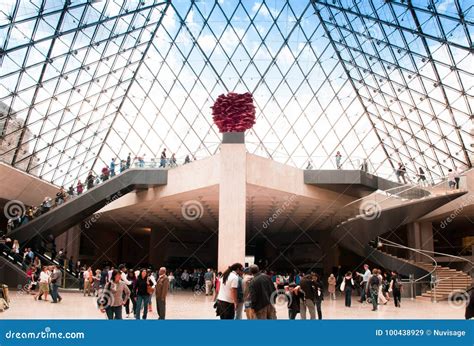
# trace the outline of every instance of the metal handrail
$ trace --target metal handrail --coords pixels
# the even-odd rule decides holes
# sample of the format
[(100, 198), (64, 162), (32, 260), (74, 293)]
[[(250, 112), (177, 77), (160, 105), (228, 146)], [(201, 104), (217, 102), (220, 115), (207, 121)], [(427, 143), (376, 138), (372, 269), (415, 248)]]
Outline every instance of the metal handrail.
[[(417, 184), (414, 185), (410, 184), (404, 184), (406, 185), (402, 185), (386, 190), (380, 190), (386, 193), (392, 190), (403, 188), (408, 186), (408, 188), (397, 193), (400, 194), (409, 191), (412, 189), (421, 187)], [(370, 197), (376, 193), (376, 192), (373, 193), (367, 196), (362, 197), (343, 206), (342, 208), (346, 208), (348, 206), (363, 200), (370, 199)], [(383, 202), (387, 200), (396, 196), (396, 194), (392, 194), (385, 199), (379, 202)]]
[(427, 252), (432, 254), (444, 256), (453, 258), (462, 260), (471, 264), (472, 265), (474, 265), (474, 262), (471, 261), (466, 258), (459, 256), (449, 254), (433, 251), (420, 249), (420, 251)]
[(432, 271), (425, 275), (413, 281), (417, 282), (433, 274), (436, 270), (437, 265), (437, 261), (432, 257), (424, 253), (419, 250), (402, 245), (380, 237), (377, 238), (388, 243), (386, 244), (385, 245), (382, 241), (382, 245), (395, 247), (410, 250), (414, 252), (422, 255), (428, 257), (431, 261), (435, 263), (434, 268)]

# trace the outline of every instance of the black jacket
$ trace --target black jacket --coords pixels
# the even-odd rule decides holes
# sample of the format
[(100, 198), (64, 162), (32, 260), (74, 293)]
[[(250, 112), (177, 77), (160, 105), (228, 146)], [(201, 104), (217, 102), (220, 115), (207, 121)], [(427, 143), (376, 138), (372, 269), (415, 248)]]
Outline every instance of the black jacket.
[(135, 287), (135, 291), (137, 296), (145, 296), (149, 295), (147, 289), (148, 281), (148, 277), (144, 279), (142, 279), (141, 274), (138, 279), (136, 281)]
[(251, 308), (258, 311), (272, 303), (271, 299), (274, 298), (272, 295), (276, 290), (274, 285), (270, 277), (264, 274), (259, 273), (251, 281), (249, 285), (249, 292), (251, 304)]

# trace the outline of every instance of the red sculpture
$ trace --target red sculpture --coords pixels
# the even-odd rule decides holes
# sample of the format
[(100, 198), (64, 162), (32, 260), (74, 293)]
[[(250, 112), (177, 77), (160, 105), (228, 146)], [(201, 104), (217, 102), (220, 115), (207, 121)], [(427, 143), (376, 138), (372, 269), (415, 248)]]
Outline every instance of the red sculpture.
[(256, 113), (252, 94), (248, 92), (243, 94), (233, 93), (235, 92), (230, 92), (226, 95), (223, 94), (219, 96), (212, 107), (213, 122), (218, 126), (220, 132), (242, 132), (251, 128), (255, 123), (255, 115)]

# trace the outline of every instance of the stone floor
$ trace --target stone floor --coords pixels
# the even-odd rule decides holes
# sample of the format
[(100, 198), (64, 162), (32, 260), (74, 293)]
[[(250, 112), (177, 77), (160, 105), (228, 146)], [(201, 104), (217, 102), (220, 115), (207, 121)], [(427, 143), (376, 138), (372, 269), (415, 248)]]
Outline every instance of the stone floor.
[[(455, 306), (446, 302), (435, 303), (418, 301), (404, 300), (401, 308), (395, 308), (392, 300), (386, 305), (380, 306), (378, 312), (372, 312), (370, 305), (357, 303), (355, 296), (351, 308), (346, 308), (341, 296), (336, 301), (324, 300), (322, 307), (324, 319), (463, 319), (464, 313), (464, 307)], [(58, 304), (52, 304), (48, 301), (35, 301), (33, 296), (20, 292), (10, 292), (11, 308), (0, 314), (0, 319), (104, 319), (105, 315), (96, 309), (94, 297), (84, 297), (81, 293), (74, 291), (60, 292), (64, 300)], [(167, 302), (167, 319), (216, 319), (211, 297), (203, 294), (195, 294), (191, 292), (179, 292), (169, 295)], [(287, 319), (288, 315), (285, 302), (277, 302), (277, 315), (279, 319)], [(148, 315), (148, 319), (156, 319), (157, 316), (153, 297), (153, 312)]]

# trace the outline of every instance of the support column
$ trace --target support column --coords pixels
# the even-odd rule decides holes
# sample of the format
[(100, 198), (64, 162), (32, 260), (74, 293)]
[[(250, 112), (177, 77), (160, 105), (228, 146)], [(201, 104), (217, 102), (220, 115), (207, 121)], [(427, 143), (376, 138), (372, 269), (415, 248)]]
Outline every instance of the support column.
[[(412, 248), (430, 251), (434, 251), (434, 246), (432, 224), (431, 222), (414, 222), (414, 223), (407, 225), (407, 230), (408, 246)], [(426, 262), (430, 260), (427, 257), (417, 253), (410, 252), (410, 259), (414, 260), (418, 262)], [(428, 255), (432, 255), (428, 253)]]
[[(420, 235), (419, 224), (415, 222), (412, 223), (407, 225), (407, 237), (408, 247), (416, 249), (420, 249), (421, 247), (421, 239)], [(412, 251), (409, 251), (409, 259), (418, 262), (420, 262), (422, 257), (425, 257), (419, 254)]]
[(158, 267), (164, 266), (167, 258), (167, 252), (169, 245), (169, 232), (165, 229), (152, 228), (150, 238), (149, 262), (153, 265), (155, 269), (160, 268)]
[[(242, 135), (242, 141), (226, 141), (226, 134), (224, 134), (224, 140), (220, 148), (220, 174), (219, 197), (219, 222), (218, 245), (218, 271), (224, 271), (230, 265), (237, 262), (244, 264), (245, 258), (246, 224), (246, 150)], [(229, 135), (236, 135), (233, 132)]]

